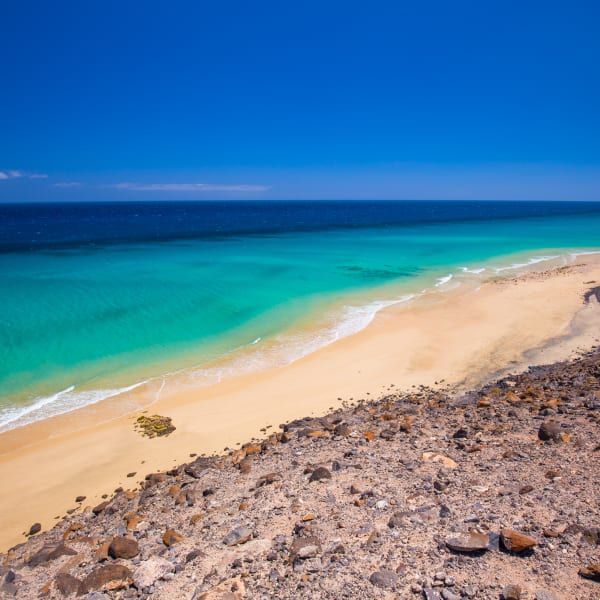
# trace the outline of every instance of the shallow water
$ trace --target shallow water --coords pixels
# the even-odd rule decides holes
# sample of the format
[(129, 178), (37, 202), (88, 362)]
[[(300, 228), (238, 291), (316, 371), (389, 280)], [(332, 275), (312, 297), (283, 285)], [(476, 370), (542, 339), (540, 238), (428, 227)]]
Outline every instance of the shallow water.
[(367, 325), (379, 308), (411, 298), (427, 287), (441, 290), (460, 283), (460, 278), (508, 275), (529, 264), (569, 260), (569, 253), (600, 249), (600, 203), (401, 202), (232, 202), (224, 203), (127, 203), (0, 206), (0, 431), (96, 401), (143, 381), (176, 369), (189, 369), (189, 378), (211, 382), (228, 375), (291, 360)]

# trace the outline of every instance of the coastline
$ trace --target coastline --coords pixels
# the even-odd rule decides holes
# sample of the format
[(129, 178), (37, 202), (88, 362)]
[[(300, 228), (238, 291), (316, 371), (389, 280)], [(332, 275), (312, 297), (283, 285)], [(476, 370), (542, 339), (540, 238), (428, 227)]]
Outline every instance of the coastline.
[[(558, 361), (595, 344), (600, 316), (596, 303), (583, 304), (583, 293), (592, 286), (587, 281), (600, 281), (600, 257), (586, 256), (570, 267), (487, 283), (476, 289), (460, 289), (430, 297), (424, 302), (408, 306), (396, 305), (382, 309), (365, 329), (318, 350), (286, 366), (229, 379), (208, 388), (167, 390), (147, 411), (171, 417), (177, 430), (167, 438), (148, 440), (132, 430), (137, 412), (121, 417), (118, 399), (0, 434), (0, 473), (9, 484), (1, 490), (0, 547), (5, 548), (24, 539), (21, 533), (37, 520), (47, 530), (66, 509), (76, 508), (75, 496), (86, 495), (85, 505), (95, 505), (116, 487), (134, 488), (147, 472), (166, 469), (185, 461), (191, 453), (216, 453), (257, 436), (264, 437), (261, 428), (310, 414), (322, 414), (346, 401), (377, 397), (393, 385), (395, 389), (409, 389), (414, 385), (432, 385), (441, 380), (450, 385), (473, 386), (506, 369), (517, 370), (530, 364)], [(98, 410), (102, 411), (103, 423), (98, 424)]]

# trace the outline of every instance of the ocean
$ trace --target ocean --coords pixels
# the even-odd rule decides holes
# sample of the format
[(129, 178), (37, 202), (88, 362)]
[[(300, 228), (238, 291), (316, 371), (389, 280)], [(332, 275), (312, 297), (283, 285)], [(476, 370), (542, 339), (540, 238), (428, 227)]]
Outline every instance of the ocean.
[(411, 303), (427, 292), (440, 293), (469, 281), (513, 274), (531, 265), (569, 264), (576, 254), (600, 251), (600, 203), (560, 202), (355, 201), (229, 202), (138, 202), (31, 204), (0, 204), (0, 432), (97, 402), (152, 380), (154, 394), (159, 394), (172, 372), (194, 385), (208, 385), (222, 378), (291, 361), (366, 326), (380, 308), (396, 303)]

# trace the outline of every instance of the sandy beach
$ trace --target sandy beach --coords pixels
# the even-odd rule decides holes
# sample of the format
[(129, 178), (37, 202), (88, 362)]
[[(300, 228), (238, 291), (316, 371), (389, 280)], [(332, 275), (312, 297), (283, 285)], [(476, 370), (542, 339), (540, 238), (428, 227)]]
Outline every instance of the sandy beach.
[[(0, 549), (4, 550), (24, 540), (24, 533), (34, 521), (49, 529), (68, 510), (96, 504), (118, 487), (135, 488), (147, 473), (167, 469), (188, 459), (191, 453), (217, 453), (269, 432), (282, 422), (298, 417), (323, 414), (343, 401), (374, 398), (391, 389), (409, 390), (413, 385), (476, 385), (508, 369), (519, 370), (531, 364), (547, 363), (569, 357), (598, 343), (600, 335), (600, 308), (595, 298), (585, 304), (584, 293), (600, 281), (600, 260), (595, 256), (584, 256), (574, 265), (549, 271), (528, 273), (512, 280), (487, 282), (479, 288), (429, 295), (425, 301), (406, 306), (394, 306), (380, 312), (370, 326), (359, 333), (332, 344), (285, 367), (230, 379), (211, 387), (168, 386), (157, 403), (148, 408), (148, 413), (170, 416), (177, 430), (167, 438), (145, 439), (132, 427), (139, 410), (122, 417), (112, 413), (110, 404), (92, 407), (0, 434), (0, 475), (4, 483), (0, 492)], [(87, 496), (81, 506), (75, 503), (76, 496)]]

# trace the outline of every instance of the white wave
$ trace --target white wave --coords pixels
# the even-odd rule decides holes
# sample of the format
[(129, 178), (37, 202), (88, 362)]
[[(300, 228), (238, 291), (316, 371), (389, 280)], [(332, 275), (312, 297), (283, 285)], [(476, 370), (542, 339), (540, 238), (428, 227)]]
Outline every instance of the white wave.
[(502, 272), (508, 270), (512, 270), (516, 269), (530, 266), (534, 264), (554, 260), (560, 258), (560, 255), (547, 255), (549, 256), (531, 257), (527, 262), (521, 263), (514, 263), (510, 265), (503, 267), (499, 267), (495, 269), (496, 273)]
[(262, 337), (260, 337), (256, 338), (256, 339), (252, 341), (250, 345), (255, 345), (261, 341), (262, 339)]
[(229, 377), (242, 375), (290, 364), (336, 341), (357, 333), (368, 326), (373, 320), (378, 312), (387, 307), (407, 302), (414, 298), (417, 294), (409, 294), (393, 300), (372, 302), (366, 305), (352, 306), (346, 306), (343, 311), (341, 317), (329, 326), (316, 333), (312, 332), (284, 335), (277, 337), (263, 349), (235, 358), (223, 366), (208, 367), (187, 372), (185, 376), (195, 384), (205, 386), (216, 384)]
[(479, 274), (483, 273), (486, 269), (484, 268), (471, 269), (467, 267), (461, 267), (461, 269), (464, 273)]
[(437, 284), (436, 282), (435, 287), (439, 287), (447, 283), (451, 280), (453, 279), (453, 274), (448, 274), (447, 276), (437, 279)]
[(27, 406), (16, 406), (5, 409), (0, 412), (0, 432), (19, 427), (54, 416), (64, 414), (86, 406), (92, 405), (127, 392), (145, 384), (150, 380), (145, 380), (123, 388), (92, 390), (78, 390), (73, 386), (49, 396), (36, 399), (33, 403)]
[(580, 256), (600, 254), (600, 250), (598, 251), (588, 251), (574, 252), (570, 253), (570, 257), (576, 258)]

